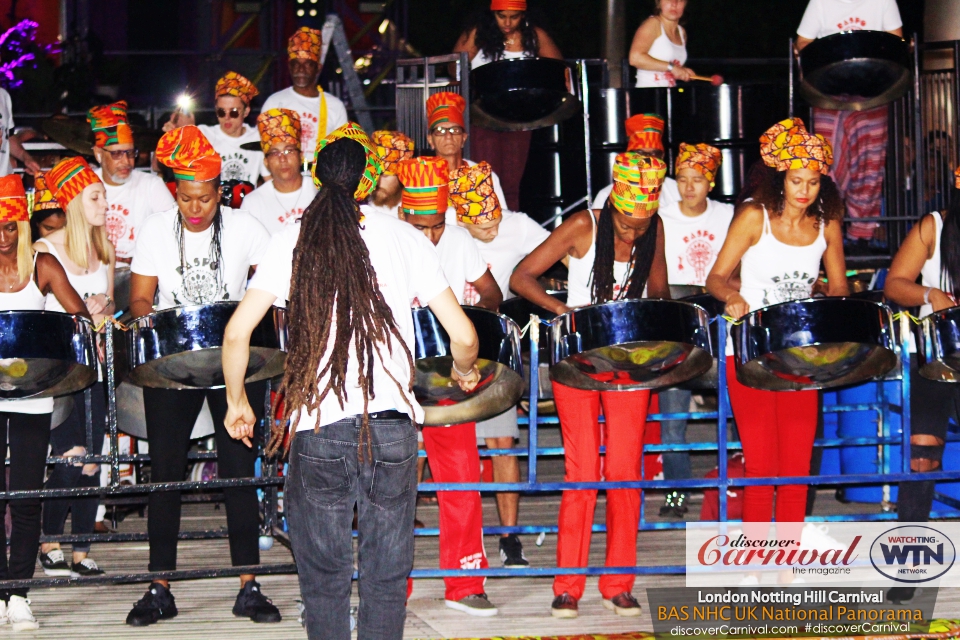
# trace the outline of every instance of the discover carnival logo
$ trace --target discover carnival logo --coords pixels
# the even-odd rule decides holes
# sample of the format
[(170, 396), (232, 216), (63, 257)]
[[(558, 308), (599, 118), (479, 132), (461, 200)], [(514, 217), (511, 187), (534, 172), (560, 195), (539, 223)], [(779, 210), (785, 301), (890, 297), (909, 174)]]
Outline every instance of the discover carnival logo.
[(889, 529), (876, 538), (870, 548), (870, 561), (875, 569), (884, 576), (894, 581), (914, 584), (927, 582), (938, 579), (949, 571), (956, 561), (956, 548), (950, 538), (937, 529), (927, 526), (907, 525)]

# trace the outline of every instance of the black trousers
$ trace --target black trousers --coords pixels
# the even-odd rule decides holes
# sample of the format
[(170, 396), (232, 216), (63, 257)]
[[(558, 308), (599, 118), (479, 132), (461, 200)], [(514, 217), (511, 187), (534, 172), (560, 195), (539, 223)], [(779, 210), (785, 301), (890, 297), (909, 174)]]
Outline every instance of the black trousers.
[[(144, 388), (144, 403), (151, 462), (151, 482), (182, 482), (186, 474), (191, 431), (206, 397), (213, 418), (217, 451), (217, 475), (219, 479), (254, 477), (257, 447), (248, 448), (241, 442), (230, 437), (223, 424), (227, 407), (225, 390), (175, 390)], [(259, 509), (256, 487), (224, 488), (232, 566), (259, 565)], [(169, 571), (177, 569), (177, 538), (180, 529), (181, 507), (181, 491), (164, 491), (149, 493), (148, 526), (150, 552), (149, 571)], [(247, 393), (256, 415), (258, 425), (256, 437), (260, 436), (259, 423), (263, 416), (266, 382), (246, 384)]]
[[(0, 424), (10, 451), (10, 491), (39, 490), (43, 485), (50, 434), (51, 414), (25, 414), (0, 411)], [(33, 578), (41, 531), (41, 502), (39, 498), (10, 500), (12, 523), (9, 563), (5, 552), (0, 554), (0, 580), (15, 579), (28, 579)], [(28, 588), (0, 591), (0, 599), (7, 601), (13, 595), (26, 597)], [(7, 491), (5, 474), (0, 472), (0, 491)], [(5, 511), (7, 501), (0, 501), (0, 514)]]

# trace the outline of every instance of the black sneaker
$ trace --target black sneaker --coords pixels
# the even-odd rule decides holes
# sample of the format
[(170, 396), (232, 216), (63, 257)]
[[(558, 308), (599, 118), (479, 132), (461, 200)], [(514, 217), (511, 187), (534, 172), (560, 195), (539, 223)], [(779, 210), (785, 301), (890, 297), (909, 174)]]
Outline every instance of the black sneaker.
[(93, 559), (88, 557), (83, 559), (78, 563), (73, 563), (72, 567), (72, 571), (75, 577), (82, 577), (103, 575), (104, 571), (100, 569), (97, 564)]
[(271, 601), (262, 594), (259, 583), (253, 580), (245, 584), (239, 593), (232, 611), (236, 617), (247, 617), (257, 623), (276, 623), (281, 621), (281, 615), (277, 607), (273, 605)]
[(516, 534), (511, 534), (506, 537), (501, 537), (499, 541), (499, 554), (504, 568), (521, 568), (528, 567), (529, 563), (525, 557), (522, 544)]
[(70, 566), (65, 560), (62, 550), (58, 549), (54, 549), (47, 553), (39, 553), (39, 561), (46, 576), (63, 577), (73, 577), (73, 573)]
[(176, 617), (178, 613), (173, 596), (169, 590), (160, 583), (152, 582), (144, 595), (134, 606), (126, 618), (126, 623), (133, 626), (147, 626), (161, 620)]
[(686, 501), (686, 494), (678, 491), (671, 491), (666, 494), (665, 499), (665, 504), (660, 507), (659, 514), (661, 517), (666, 516), (670, 516), (679, 518), (683, 518), (689, 510), (685, 503)]

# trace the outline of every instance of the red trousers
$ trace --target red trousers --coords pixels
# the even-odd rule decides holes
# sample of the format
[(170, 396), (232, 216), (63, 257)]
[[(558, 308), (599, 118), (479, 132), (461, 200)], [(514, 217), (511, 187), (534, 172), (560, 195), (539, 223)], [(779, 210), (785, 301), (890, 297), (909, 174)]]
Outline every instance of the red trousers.
[[(606, 481), (624, 481), (639, 480), (643, 435), (650, 395), (650, 391), (604, 392), (578, 390), (553, 382), (553, 389), (562, 432), (565, 455), (565, 482), (596, 482), (601, 480), (601, 462), (599, 453), (601, 430), (598, 420), (602, 403), (605, 419), (604, 442), (607, 448), (602, 471)], [(570, 490), (563, 492), (560, 509), (557, 559), (559, 567), (584, 567), (588, 565), (592, 527), (597, 495), (597, 490)], [(640, 491), (636, 489), (607, 491), (606, 521), (607, 533), (606, 566), (635, 566), (640, 504)], [(625, 591), (632, 591), (635, 575), (603, 575), (599, 581), (599, 589), (604, 598), (609, 599)], [(554, 578), (554, 595), (560, 595), (565, 592), (578, 600), (584, 595), (585, 575), (564, 575)]]
[[(819, 411), (819, 400), (817, 391), (794, 391), (776, 392), (753, 389), (740, 384), (734, 376), (734, 359), (729, 355), (727, 362), (729, 396), (742, 442), (746, 478), (808, 476)], [(802, 522), (805, 516), (807, 493), (807, 485), (782, 485), (777, 488), (775, 516), (777, 522)], [(743, 522), (770, 522), (773, 514), (774, 486), (747, 486), (744, 491)], [(791, 535), (778, 526), (778, 537)]]
[[(442, 491), (438, 493), (439, 511), (439, 527), (440, 569), (479, 569), (489, 567), (483, 544), (482, 529), (483, 519), (481, 498), (478, 491)], [(425, 449), (434, 482), (442, 483), (476, 483), (480, 481), (480, 467), (475, 423), (469, 423), (440, 427), (426, 427), (422, 430)], [(449, 577), (444, 579), (446, 588), (445, 599), (456, 601), (470, 595), (484, 593), (485, 577)]]

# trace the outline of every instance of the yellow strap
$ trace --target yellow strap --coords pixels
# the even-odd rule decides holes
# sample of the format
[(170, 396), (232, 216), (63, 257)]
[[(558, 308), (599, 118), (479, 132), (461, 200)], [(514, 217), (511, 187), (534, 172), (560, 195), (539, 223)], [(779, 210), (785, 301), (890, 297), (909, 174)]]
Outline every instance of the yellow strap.
[(320, 99), (320, 107), (317, 134), (317, 142), (327, 137), (328, 133), (327, 128), (327, 105), (324, 91), (321, 86), (317, 86)]

